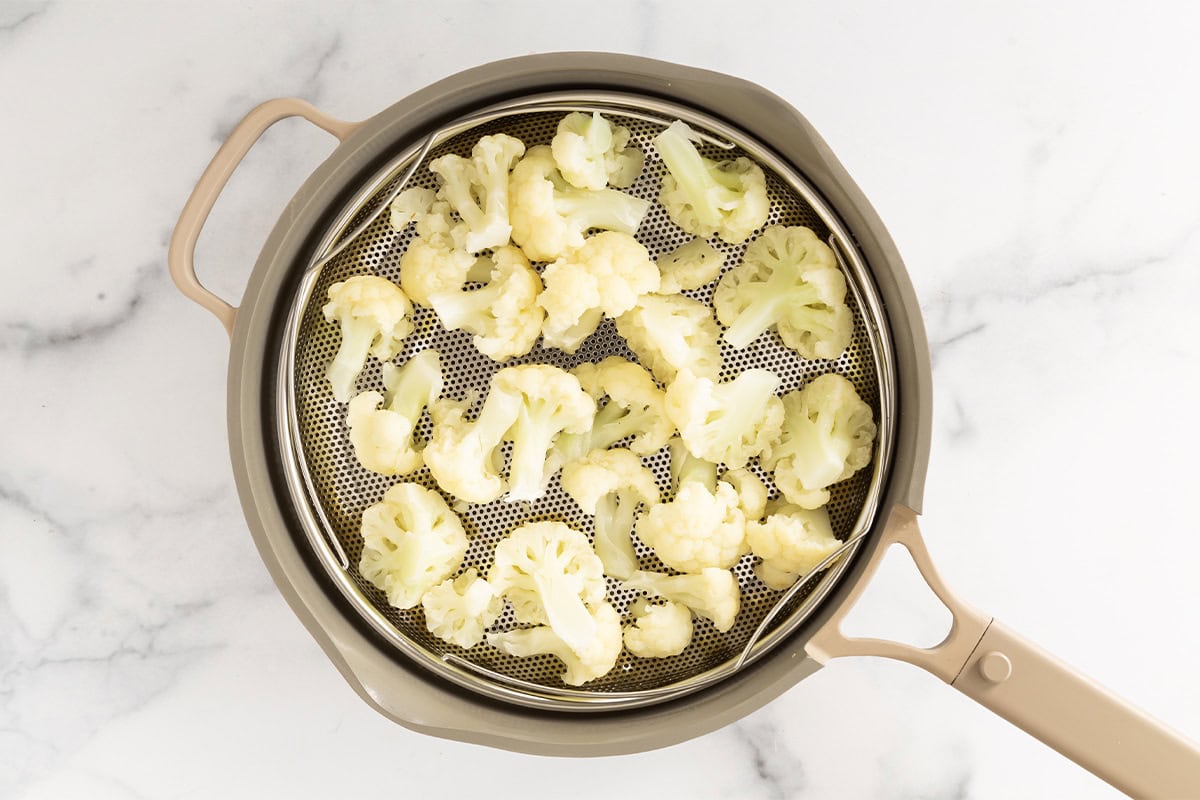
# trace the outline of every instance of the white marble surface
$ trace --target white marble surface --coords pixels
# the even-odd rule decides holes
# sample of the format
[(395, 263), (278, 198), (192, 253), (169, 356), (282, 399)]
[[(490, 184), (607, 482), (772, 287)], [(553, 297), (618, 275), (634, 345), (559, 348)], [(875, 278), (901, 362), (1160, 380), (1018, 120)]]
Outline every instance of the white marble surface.
[[(467, 3), (156, 3), (0, 0), (0, 226), (5, 244), (0, 302), (0, 520), (0, 796), (30, 798), (457, 796), (469, 789), (487, 797), (907, 798), (1110, 797), (1111, 788), (915, 668), (871, 658), (836, 662), (751, 717), (706, 737), (656, 753), (594, 760), (540, 759), (414, 735), (374, 714), (351, 692), (275, 591), (245, 529), (228, 465), (224, 417), (226, 337), (213, 319), (176, 293), (165, 272), (166, 242), (185, 197), (226, 132), (257, 101), (294, 93), (345, 119), (363, 118), (438, 77), (494, 58), (553, 49), (603, 49), (649, 55), (741, 75), (783, 95), (809, 116), (877, 207), (910, 266), (932, 340), (936, 405), (923, 530), (946, 578), (965, 597), (1188, 734), (1200, 739), (1199, 532), (1194, 509), (1200, 373), (1200, 148), (1197, 144), (1200, 15), (1194, 4), (1036, 3), (939, 4)], [(197, 252), (204, 279), (232, 299), (285, 200), (333, 146), (326, 136), (295, 121), (276, 126), (252, 153), (221, 200)], [(909, 596), (905, 572), (886, 570), (857, 621), (862, 630), (901, 629), (929, 639), (937, 628), (880, 597)]]

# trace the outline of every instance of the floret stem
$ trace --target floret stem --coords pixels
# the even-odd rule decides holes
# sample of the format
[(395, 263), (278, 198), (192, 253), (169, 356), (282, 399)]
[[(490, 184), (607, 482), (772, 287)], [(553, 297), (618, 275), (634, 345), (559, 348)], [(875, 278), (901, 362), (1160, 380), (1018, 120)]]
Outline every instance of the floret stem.
[(576, 653), (585, 651), (595, 638), (595, 621), (588, 612), (586, 606), (576, 590), (565, 575), (553, 574), (548, 570), (536, 573), (532, 577), (546, 612), (548, 623), (558, 637)]
[(787, 314), (787, 309), (799, 309), (820, 299), (818, 292), (808, 285), (802, 283), (786, 290), (772, 285), (775, 281), (769, 281), (756, 287), (744, 287), (742, 291), (752, 300), (739, 312), (735, 322), (725, 331), (723, 339), (736, 349), (743, 349)]
[(695, 211), (697, 219), (701, 226), (709, 228), (717, 226), (721, 219), (720, 211), (709, 200), (716, 184), (710, 173), (710, 163), (702, 157), (687, 134), (691, 131), (684, 123), (676, 121), (656, 137), (654, 142), (665, 165), (690, 201)]
[(625, 408), (610, 400), (607, 404), (598, 411), (593, 424), (591, 439), (591, 449), (606, 449), (616, 442), (632, 434), (638, 433), (645, 429), (643, 421), (638, 419)]
[(639, 568), (637, 558), (630, 534), (633, 527), (637, 500), (626, 493), (609, 493), (600, 498), (596, 506), (594, 528), (595, 532), (594, 545), (596, 553), (603, 565), (605, 573), (619, 579), (626, 579)]
[(451, 330), (466, 329), (474, 333), (480, 333), (472, 323), (482, 315), (490, 315), (492, 306), (500, 296), (501, 288), (496, 281), (472, 291), (440, 294), (431, 299), (435, 310), (444, 327)]
[(342, 319), (340, 324), (341, 340), (338, 351), (330, 365), (327, 374), (335, 399), (341, 402), (348, 402), (353, 392), (355, 382), (365, 363), (378, 332), (371, 320), (346, 316)]
[(571, 218), (581, 230), (596, 228), (621, 232), (631, 235), (635, 233), (649, 207), (647, 201), (613, 189), (583, 190), (565, 187), (555, 189), (555, 210), (562, 216)]
[(384, 381), (390, 395), (387, 407), (390, 411), (396, 412), (415, 422), (423, 408), (433, 402), (441, 391), (443, 378), (436, 350), (426, 350), (410, 359), (405, 365), (393, 372), (386, 368), (390, 365), (385, 365)]
[(711, 491), (715, 489), (717, 476), (717, 464), (692, 456), (680, 439), (676, 438), (669, 441), (669, 448), (671, 456), (671, 463), (670, 470), (674, 487), (676, 490), (686, 482), (694, 481), (699, 482)]
[(509, 467), (509, 491), (506, 499), (512, 501), (533, 500), (541, 495), (546, 469), (547, 455), (558, 431), (537, 416), (536, 411), (532, 411), (523, 403), (516, 419), (512, 426), (509, 437), (513, 443)]

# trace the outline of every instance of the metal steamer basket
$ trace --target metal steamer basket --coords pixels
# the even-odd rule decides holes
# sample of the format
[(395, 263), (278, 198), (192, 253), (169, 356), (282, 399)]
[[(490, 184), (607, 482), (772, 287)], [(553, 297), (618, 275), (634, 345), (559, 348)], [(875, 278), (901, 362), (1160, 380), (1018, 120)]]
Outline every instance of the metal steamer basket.
[[(292, 98), (267, 102), (250, 113), (231, 134), (189, 198), (170, 246), (170, 270), (184, 293), (217, 315), (232, 335), (228, 406), (231, 456), (246, 517), (263, 559), (287, 601), (356, 691), (378, 710), (408, 727), (450, 738), (542, 754), (597, 755), (640, 751), (681, 741), (721, 727), (766, 703), (830, 659), (845, 655), (882, 655), (924, 667), (1119, 787), (1136, 795), (1179, 795), (1200, 786), (1200, 756), (1189, 742), (1114, 697), (953, 596), (939, 580), (916, 526), (929, 448), (931, 398), (929, 357), (918, 306), (898, 253), (870, 206), (809, 124), (792, 107), (755, 85), (713, 73), (633, 57), (598, 54), (555, 54), (514, 59), (470, 70), (426, 88), (362, 123), (344, 123)], [(561, 665), (551, 657), (516, 659), (483, 644), (465, 651), (428, 634), (419, 609), (399, 611), (358, 574), (359, 516), (397, 479), (371, 474), (357, 464), (345, 433), (345, 407), (333, 400), (323, 376), (339, 337), (319, 313), (329, 284), (366, 272), (397, 280), (399, 259), (413, 234), (394, 232), (383, 212), (403, 186), (435, 186), (427, 161), (447, 153), (464, 154), (484, 134), (504, 132), (531, 146), (548, 143), (560, 118), (569, 110), (597, 110), (629, 130), (648, 162), (630, 192), (653, 203), (636, 237), (656, 256), (691, 238), (671, 224), (656, 198), (663, 170), (650, 141), (675, 118), (700, 131), (707, 156), (752, 158), (767, 174), (772, 224), (807, 225), (831, 245), (847, 278), (856, 327), (851, 345), (837, 362), (805, 361), (770, 336), (739, 352), (723, 346), (723, 380), (751, 367), (766, 367), (782, 377), (785, 392), (831, 370), (846, 376), (872, 408), (880, 429), (871, 465), (835, 488), (828, 508), (841, 550), (785, 593), (758, 583), (746, 558), (736, 568), (744, 602), (736, 626), (722, 634), (700, 621), (691, 647), (667, 660), (622, 656), (611, 673), (578, 689), (560, 683)], [(268, 239), (237, 310), (199, 285), (192, 261), (196, 239), (218, 194), (246, 152), (270, 124), (301, 115), (342, 142), (293, 198)], [(930, 587), (954, 614), (950, 635), (934, 648), (845, 637), (838, 628), (890, 544), (906, 546)], [(591, 524), (554, 480), (546, 497), (531, 504), (490, 503), (465, 509), (462, 517), (473, 538), (464, 565), (487, 570), (495, 543), (524, 520), (557, 518), (587, 533)], [(497, 365), (476, 351), (464, 331), (445, 332), (430, 311), (418, 308), (400, 361), (430, 347), (441, 354), (451, 398), (484, 393)], [(511, 363), (550, 363), (565, 369), (614, 354), (634, 358), (608, 321), (573, 355), (539, 347)], [(669, 485), (666, 452), (646, 459), (662, 486)], [(360, 389), (381, 387), (379, 365), (371, 361), (359, 380)], [(610, 581), (609, 599), (622, 611), (633, 595)], [(720, 245), (728, 269), (737, 264), (745, 246)], [(711, 301), (712, 286), (687, 293), (704, 303)], [(657, 566), (652, 552), (638, 545), (644, 567)], [(435, 488), (427, 471), (406, 478)], [(496, 627), (515, 624), (507, 614)]]

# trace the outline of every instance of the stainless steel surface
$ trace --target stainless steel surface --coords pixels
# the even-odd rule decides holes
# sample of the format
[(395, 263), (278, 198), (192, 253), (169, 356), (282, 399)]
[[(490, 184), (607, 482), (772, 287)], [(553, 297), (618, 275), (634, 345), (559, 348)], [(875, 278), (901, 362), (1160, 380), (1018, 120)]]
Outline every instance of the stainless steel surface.
[[(323, 374), (338, 345), (337, 331), (319, 313), (327, 286), (350, 275), (369, 272), (397, 280), (399, 259), (413, 232), (395, 233), (380, 211), (403, 185), (437, 186), (423, 163), (448, 152), (467, 153), (480, 135), (503, 131), (530, 145), (548, 143), (564, 111), (602, 109), (613, 122), (630, 128), (633, 142), (647, 153), (646, 169), (630, 191), (655, 203), (637, 235), (656, 257), (691, 238), (673, 225), (656, 201), (663, 167), (649, 143), (662, 127), (677, 117), (704, 133), (711, 157), (750, 156), (765, 169), (772, 201), (770, 224), (805, 224), (832, 242), (849, 280), (857, 325), (851, 346), (837, 362), (806, 362), (769, 335), (741, 352), (722, 347), (724, 380), (752, 366), (773, 369), (783, 380), (781, 391), (793, 390), (821, 372), (837, 371), (849, 378), (874, 411), (880, 430), (872, 466), (835, 488), (829, 507), (835, 533), (845, 541), (860, 535), (873, 523), (891, 455), (896, 386), (890, 346), (881, 303), (867, 268), (838, 219), (801, 177), (746, 134), (691, 109), (642, 96), (596, 93), (587, 96), (542, 96), (494, 107), (464, 119), (398, 154), (344, 206), (325, 235), (290, 308), (276, 404), (288, 486), (310, 544), (342, 594), (376, 631), (410, 659), (458, 684), (491, 697), (534, 707), (586, 711), (644, 706), (687, 694), (721, 679), (766, 654), (800, 625), (854, 558), (857, 544), (836, 564), (786, 593), (768, 589), (754, 577), (749, 556), (735, 568), (743, 593), (743, 609), (734, 628), (723, 635), (700, 621), (691, 647), (671, 659), (636, 659), (625, 652), (611, 673), (579, 690), (566, 687), (557, 679), (562, 667), (551, 656), (516, 660), (482, 644), (465, 652), (427, 634), (420, 609), (402, 612), (388, 606), (382, 594), (357, 574), (359, 514), (398, 479), (374, 475), (359, 467), (344, 431), (345, 406), (333, 401)], [(556, 518), (590, 533), (590, 521), (561, 490), (555, 478), (545, 498), (529, 506), (501, 501), (469, 508), (462, 516), (473, 539), (463, 566), (487, 570), (495, 542), (523, 520)], [(497, 365), (476, 352), (465, 332), (444, 332), (430, 310), (417, 308), (415, 329), (397, 362), (431, 346), (440, 352), (447, 375), (446, 396), (462, 398), (471, 390), (483, 392)], [(575, 356), (540, 348), (510, 363), (547, 362), (565, 368), (613, 354), (632, 357), (608, 320)], [(381, 387), (380, 364), (370, 361), (359, 381), (359, 390)], [(666, 451), (646, 459), (664, 489), (669, 483)], [(622, 612), (633, 595), (610, 582), (609, 600)], [(732, 269), (746, 248), (716, 243)], [(637, 544), (645, 568), (658, 564), (651, 551)], [(706, 303), (711, 300), (712, 284), (689, 294)], [(436, 486), (424, 469), (407, 479)], [(513, 624), (510, 612), (498, 621), (497, 628)], [(758, 631), (769, 614), (776, 623)]]

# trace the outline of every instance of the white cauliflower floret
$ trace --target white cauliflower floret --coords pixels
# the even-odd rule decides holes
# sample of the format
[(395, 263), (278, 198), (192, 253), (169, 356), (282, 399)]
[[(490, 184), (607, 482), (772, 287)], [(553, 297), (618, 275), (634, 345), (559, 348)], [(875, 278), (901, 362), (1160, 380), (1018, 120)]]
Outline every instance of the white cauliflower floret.
[(509, 203), (509, 171), (526, 150), (519, 140), (504, 134), (494, 134), (480, 138), (473, 149), (469, 160), (456, 155), (443, 156), (430, 163), (430, 170), (439, 175), (442, 181), (438, 196), (448, 202), (466, 224), (467, 230), (462, 239), (463, 248), (473, 253), (508, 244), (511, 230)]
[(698, 376), (715, 380), (721, 367), (718, 327), (707, 306), (686, 296), (648, 294), (639, 298), (637, 305), (616, 319), (617, 330), (640, 361), (651, 369), (655, 377), (664, 383), (672, 382), (679, 370), (686, 369)]
[(514, 247), (505, 246), (495, 249), (490, 258), (482, 257), (478, 260), (486, 266), (486, 285), (468, 292), (460, 291), (462, 284), (452, 289), (431, 294), (427, 300), (447, 330), (463, 329), (473, 334), (475, 348), (497, 362), (528, 353), (534, 345), (541, 330), (543, 315), (536, 301), (542, 289), (542, 282), (521, 251)]
[(654, 143), (668, 170), (664, 175), (659, 199), (673, 222), (688, 233), (707, 238), (715, 234), (727, 243), (740, 244), (767, 221), (770, 205), (763, 171), (750, 159), (742, 157), (717, 163), (701, 156), (693, 143), (691, 129), (681, 121), (676, 121), (655, 138)]
[(495, 622), (503, 610), (503, 600), (499, 594), (486, 580), (479, 576), (475, 568), (471, 568), (455, 579), (448, 579), (426, 592), (421, 601), (425, 616), (427, 630), (447, 642), (468, 649), (480, 643), (484, 637), (484, 630)]
[(764, 467), (773, 471), (775, 484), (790, 502), (807, 509), (817, 508), (829, 501), (828, 487), (849, 477), (870, 462), (873, 443), (877, 430), (870, 407), (859, 397), (850, 381), (833, 373), (818, 377), (800, 390), (787, 393), (782, 398), (785, 415), (780, 439), (765, 451), (760, 460)]
[(697, 574), (675, 575), (654, 572), (638, 571), (622, 583), (624, 588), (646, 591), (651, 595), (687, 606), (694, 613), (711, 621), (717, 631), (724, 632), (732, 629), (740, 608), (740, 590), (736, 577), (727, 569), (708, 568)]
[(560, 522), (546, 521), (527, 523), (516, 528), (496, 545), (493, 565), (488, 574), (488, 582), (511, 602), (518, 622), (529, 624), (546, 624), (577, 653), (586, 650), (596, 636), (596, 625), (587, 607), (603, 602), (606, 591), (602, 563), (592, 549), (585, 535)]
[(712, 491), (697, 480), (682, 484), (671, 501), (652, 506), (636, 522), (636, 532), (640, 540), (651, 547), (665, 565), (678, 571), (695, 573), (711, 567), (731, 568), (748, 550), (745, 540), (745, 518), (740, 509), (736, 490), (728, 483), (719, 483)]
[(659, 271), (645, 247), (630, 235), (613, 231), (606, 231), (587, 238), (581, 246), (546, 266), (541, 273), (545, 288), (536, 302), (546, 311), (546, 319), (542, 331), (544, 344), (573, 354), (585, 338), (595, 331), (602, 315), (614, 318), (634, 307), (639, 296), (657, 290), (659, 283)]
[(661, 294), (674, 294), (684, 290), (696, 289), (718, 277), (724, 265), (725, 256), (714, 248), (704, 239), (697, 237), (658, 259), (657, 263), (661, 276), (660, 286), (657, 291)]
[(752, 522), (747, 525), (747, 538), (752, 552), (762, 560), (754, 569), (762, 582), (773, 589), (781, 590), (789, 587), (800, 577), (808, 575), (817, 565), (843, 544), (833, 534), (829, 517), (825, 507), (809, 510), (790, 504), (776, 504), (763, 522)]
[(573, 186), (584, 189), (599, 190), (610, 184), (622, 188), (630, 186), (641, 173), (644, 163), (644, 154), (636, 148), (628, 146), (630, 135), (628, 128), (615, 127), (598, 112), (591, 113), (572, 112), (561, 120), (551, 144), (553, 157), (563, 177)]
[[(655, 453), (665, 445), (674, 432), (674, 427), (665, 414), (664, 394), (647, 371), (638, 365), (617, 356), (611, 356), (598, 363), (583, 362), (571, 371), (579, 380), (582, 387), (597, 403), (598, 408), (590, 434), (562, 434), (556, 446), (556, 457), (565, 464), (594, 450), (603, 450), (627, 437), (632, 437), (627, 447), (632, 452), (643, 456)], [(607, 404), (599, 405), (607, 397)]]
[(429, 213), (431, 207), (436, 200), (436, 193), (431, 189), (416, 187), (411, 187), (404, 190), (393, 199), (389, 207), (389, 219), (392, 229), (398, 232), (403, 230), (408, 225)]
[(387, 395), (372, 391), (361, 393), (349, 402), (347, 418), (349, 437), (359, 461), (365, 468), (384, 475), (404, 475), (419, 469), (423, 462), (421, 453), (414, 443), (413, 434), (423, 409), (433, 403), (440, 394), (443, 386), (443, 377), (437, 351), (427, 350), (410, 359), (401, 369), (390, 363), (383, 365), (383, 377)]
[(477, 418), (469, 423), (465, 418), (468, 404), (444, 400), (435, 403), (429, 410), (434, 423), (433, 433), (422, 454), (430, 473), (444, 491), (461, 501), (469, 503), (488, 503), (498, 498), (504, 491), (505, 483), (500, 474), (502, 459), (499, 448), (505, 434), (518, 415), (520, 398), (496, 391), (487, 396)]
[(403, 340), (414, 328), (409, 317), (413, 308), (401, 288), (381, 277), (370, 275), (357, 275), (329, 287), (327, 303), (322, 310), (326, 320), (340, 324), (341, 344), (326, 374), (337, 402), (347, 402), (352, 396), (355, 383), (369, 354), (382, 361), (393, 358), (400, 350)]
[(432, 306), (432, 297), (438, 294), (457, 291), (470, 281), (481, 282), (486, 280), (493, 266), (491, 259), (445, 245), (435, 238), (417, 237), (409, 244), (401, 258), (399, 266), (401, 287), (413, 302), (428, 307)]
[(559, 173), (549, 146), (538, 146), (529, 149), (525, 156), (513, 169), (510, 180), (510, 218), (512, 226), (512, 238), (532, 261), (552, 261), (584, 243), (584, 232), (593, 228), (634, 234), (649, 208), (649, 202), (613, 189), (591, 190), (573, 188)]
[(686, 369), (680, 371), (665, 392), (665, 408), (667, 415), (679, 430), (682, 440), (692, 454), (708, 461), (723, 463), (734, 468), (742, 467), (778, 438), (783, 419), (782, 402), (773, 394), (780, 382), (779, 377), (766, 369), (750, 369), (743, 372), (733, 381), (718, 384), (707, 378), (698, 377)]
[(658, 502), (659, 494), (653, 473), (629, 449), (595, 450), (582, 459), (571, 462), (562, 469), (561, 485), (585, 513), (594, 515), (594, 548), (604, 567), (605, 574), (624, 579), (638, 569), (638, 563), (631, 537), (636, 509), (639, 504), (651, 506)]
[(745, 348), (773, 325), (784, 343), (808, 359), (836, 359), (843, 353), (853, 335), (853, 316), (845, 303), (846, 281), (837, 264), (833, 251), (808, 228), (771, 226), (748, 246), (742, 263), (724, 276), (715, 290), (713, 302), (717, 317), (727, 328), (723, 339), (737, 349)]
[(625, 648), (634, 655), (643, 658), (660, 658), (678, 655), (690, 644), (693, 633), (692, 615), (687, 606), (677, 603), (649, 604), (645, 598), (639, 598), (629, 607), (636, 621), (624, 628), (623, 636)]
[(755, 474), (744, 468), (740, 468), (725, 471), (721, 476), (720, 480), (733, 486), (738, 495), (739, 506), (748, 522), (761, 519), (765, 511), (768, 498), (768, 490), (765, 484)]
[(588, 610), (595, 630), (593, 638), (582, 647), (571, 647), (552, 628), (545, 626), (489, 634), (487, 638), (490, 644), (512, 656), (523, 657), (545, 654), (552, 654), (564, 663), (566, 669), (561, 677), (565, 684), (578, 686), (607, 674), (616, 663), (622, 648), (622, 636), (619, 616), (609, 603), (602, 602)]
[(413, 608), (426, 592), (451, 575), (459, 568), (468, 545), (467, 536), (459, 519), (439, 494), (414, 483), (401, 483), (388, 488), (381, 501), (364, 510), (361, 523), (363, 546), (359, 569), (361, 575), (386, 594), (390, 605), (402, 609)]

